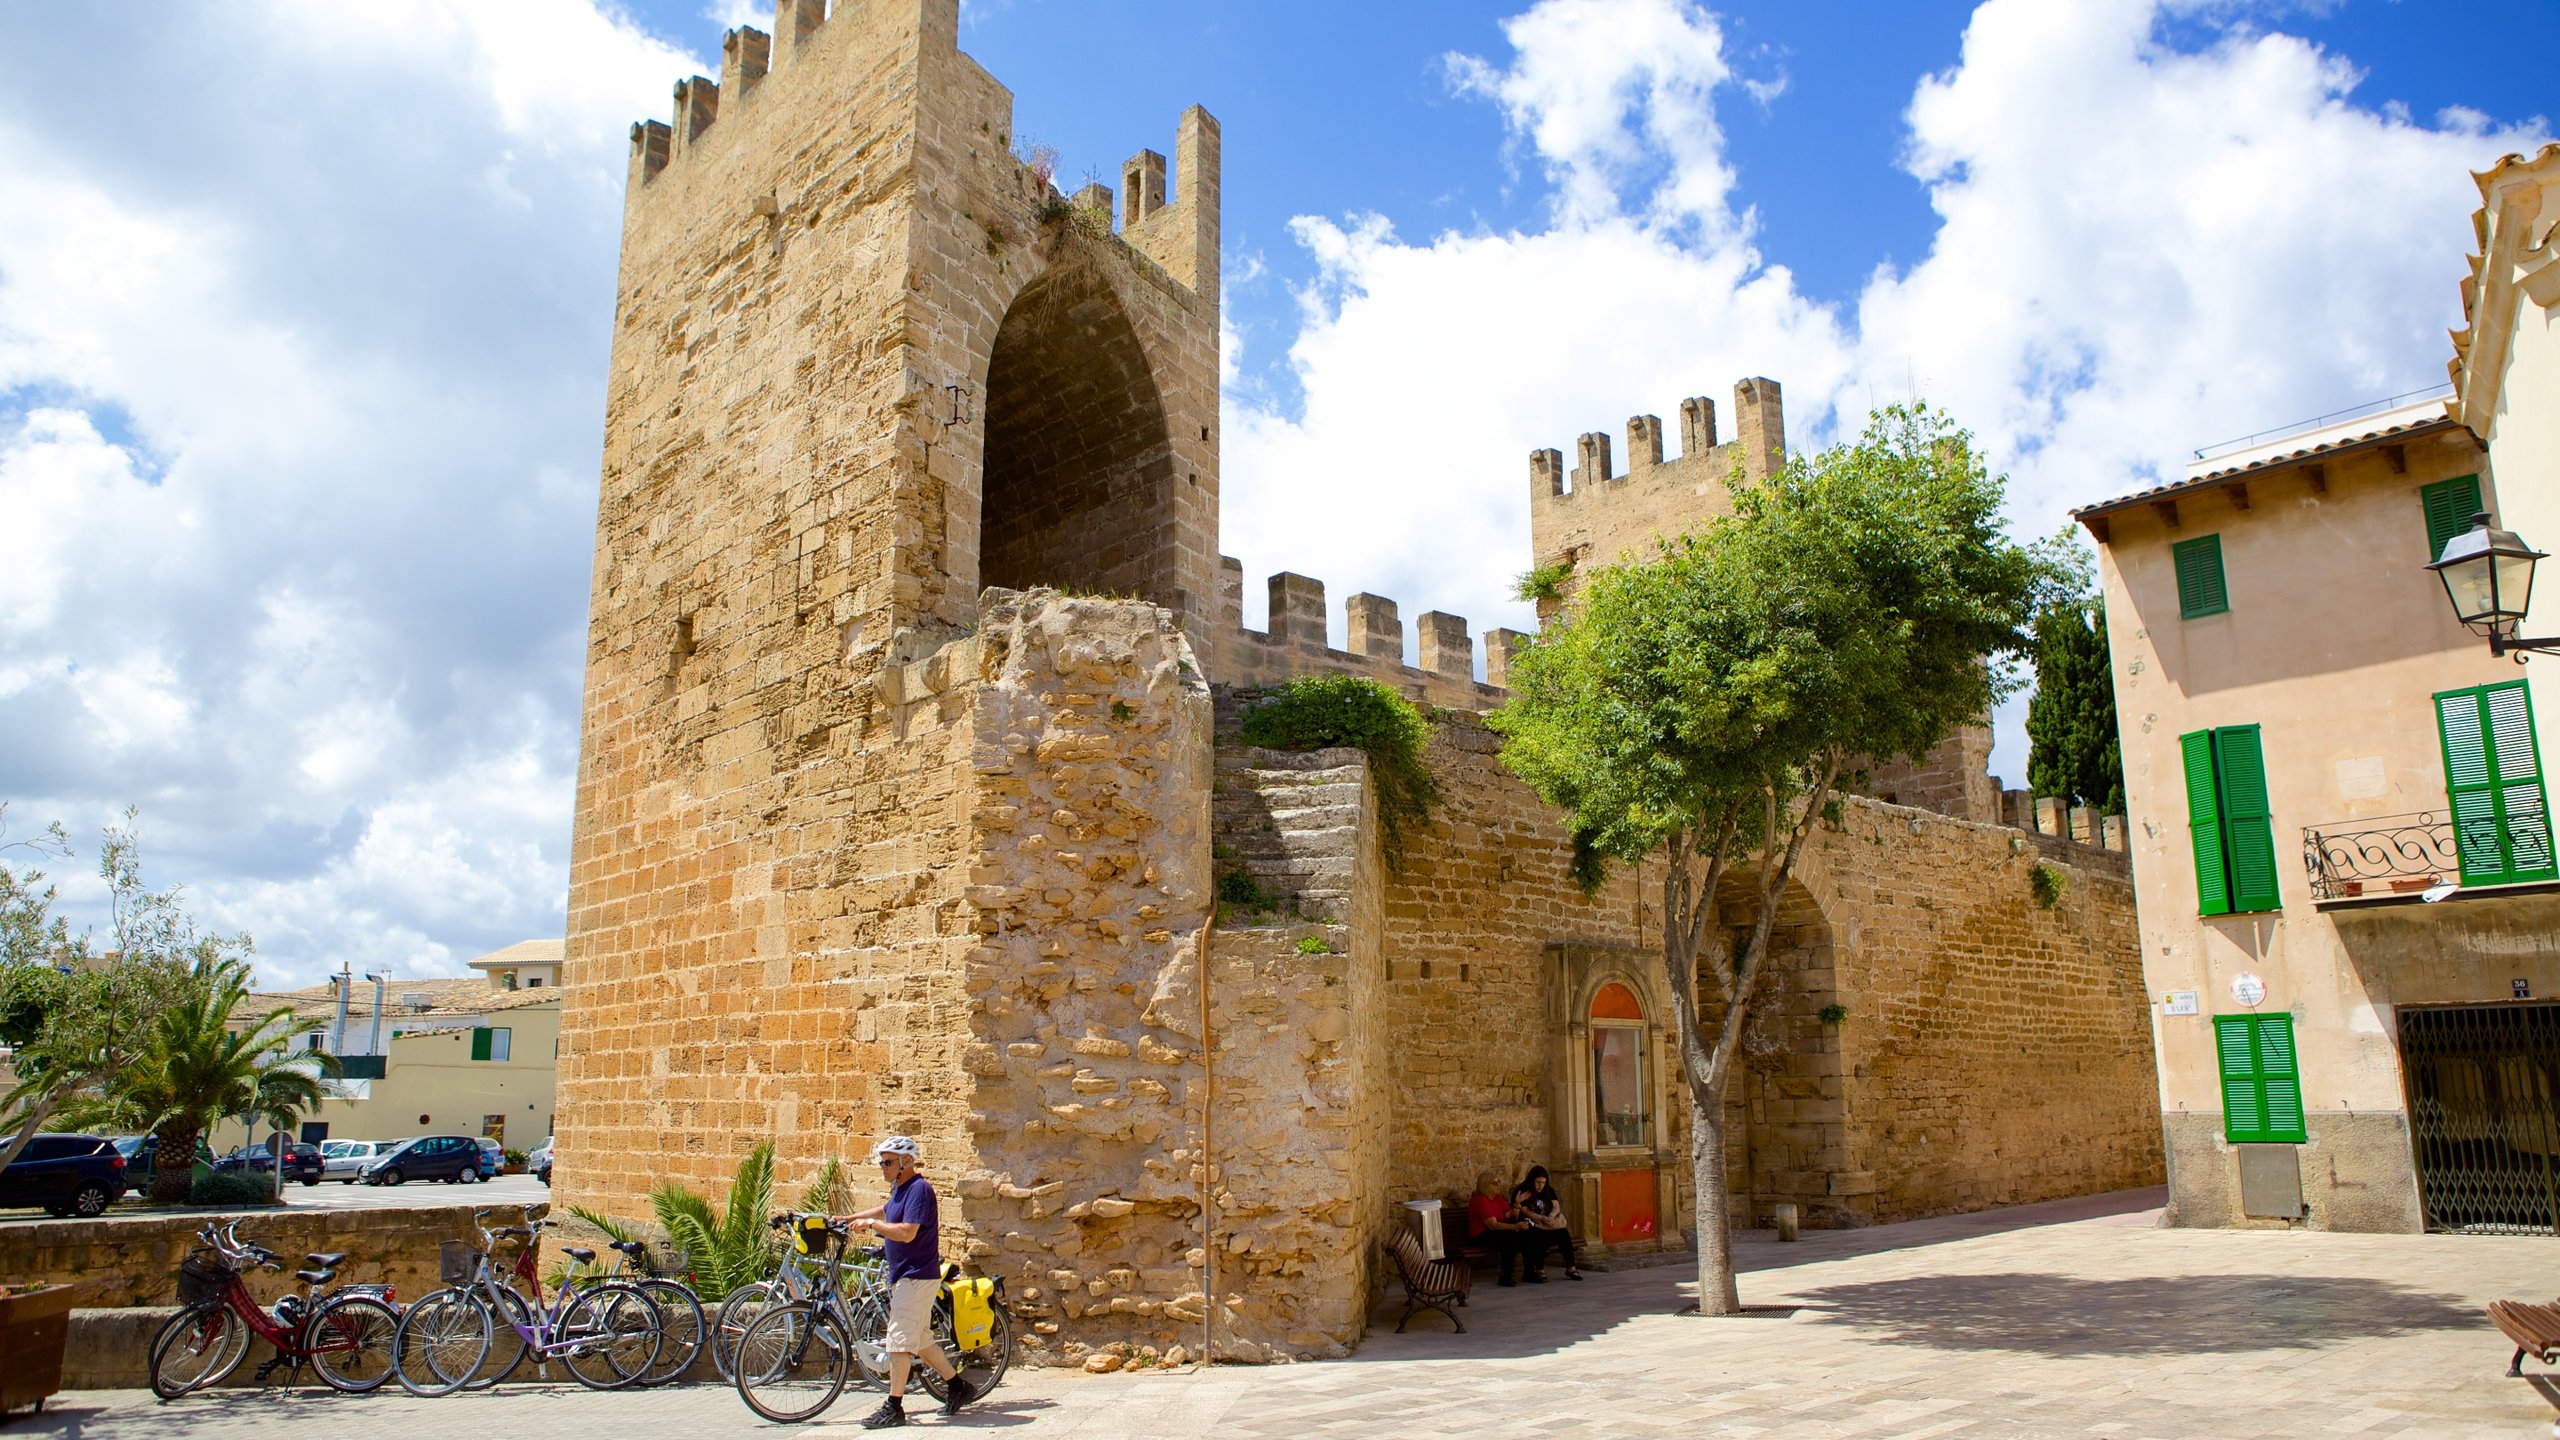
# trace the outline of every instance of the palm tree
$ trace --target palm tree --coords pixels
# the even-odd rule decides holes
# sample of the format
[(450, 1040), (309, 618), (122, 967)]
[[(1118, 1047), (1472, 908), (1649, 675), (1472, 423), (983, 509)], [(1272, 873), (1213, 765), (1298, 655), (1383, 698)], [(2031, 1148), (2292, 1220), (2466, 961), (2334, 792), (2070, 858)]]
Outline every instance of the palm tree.
[[(113, 1087), (106, 1104), (119, 1121), (152, 1131), (158, 1143), (150, 1196), (157, 1203), (184, 1203), (192, 1180), (192, 1159), (203, 1132), (226, 1114), (253, 1114), (284, 1128), (321, 1099), (320, 1074), (336, 1071), (334, 1058), (293, 1050), (293, 1041), (322, 1027), (319, 1019), (297, 1017), (288, 1005), (252, 1017), (240, 1013), (250, 997), (250, 974), (244, 962), (229, 960), (192, 970), (184, 994), (155, 1022), (142, 1057)], [(318, 1070), (304, 1064), (316, 1059)]]

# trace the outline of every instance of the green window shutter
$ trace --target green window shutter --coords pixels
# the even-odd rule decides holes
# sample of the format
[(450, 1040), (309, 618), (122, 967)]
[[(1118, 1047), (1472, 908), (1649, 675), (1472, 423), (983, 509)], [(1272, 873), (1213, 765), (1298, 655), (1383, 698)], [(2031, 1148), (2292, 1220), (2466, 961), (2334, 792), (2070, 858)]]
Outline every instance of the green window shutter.
[(491, 1031), (485, 1027), (477, 1027), (471, 1033), (471, 1059), (475, 1061), (486, 1061), (490, 1058), (491, 1040)]
[(2281, 908), (2272, 835), (2271, 811), (2264, 774), (2259, 726), (2224, 727), (2213, 732), (2223, 845), (2228, 862), (2230, 909), (2235, 912), (2269, 911)]
[(2553, 845), (2529, 697), (2523, 682), (2442, 692), (2436, 698), (2449, 802), (2462, 883), (2473, 885), (2556, 878)]
[(2228, 610), (2227, 595), (2218, 533), (2175, 543), (2172, 550), (2183, 620), (2224, 613)]
[(2231, 907), (2214, 764), (2213, 732), (2199, 731), (2181, 737), (2200, 914), (2213, 915), (2230, 913)]
[(2427, 559), (2431, 563), (2440, 556), (2447, 542), (2470, 528), (2473, 516), (2483, 510), (2478, 476), (2474, 475), (2455, 478), (2422, 487), (2420, 494), (2428, 539)]
[(2307, 1143), (2307, 1132), (2289, 1013), (2215, 1016), (2216, 1037), (2226, 1115), (2226, 1139), (2234, 1143)]

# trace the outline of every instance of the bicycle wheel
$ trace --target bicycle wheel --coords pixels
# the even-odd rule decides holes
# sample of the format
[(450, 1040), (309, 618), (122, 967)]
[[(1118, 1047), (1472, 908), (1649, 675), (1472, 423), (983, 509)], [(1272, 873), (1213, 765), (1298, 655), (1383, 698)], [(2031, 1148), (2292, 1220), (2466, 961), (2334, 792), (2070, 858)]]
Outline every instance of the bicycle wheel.
[[(937, 1300), (932, 1317), (933, 1340), (956, 1367), (956, 1372), (968, 1379), (973, 1395), (984, 1395), (1003, 1378), (1011, 1361), (1014, 1342), (1009, 1316), (1002, 1305), (994, 1306), (988, 1343), (966, 1352), (957, 1346), (948, 1298)], [(938, 1401), (946, 1399), (949, 1385), (919, 1359), (915, 1364), (926, 1390)]]
[(763, 1281), (741, 1286), (722, 1301), (713, 1323), (711, 1340), (715, 1367), (722, 1381), (734, 1381), (734, 1358), (739, 1339), (758, 1317), (779, 1300), (780, 1288), (774, 1281)]
[(735, 1360), (735, 1384), (744, 1402), (757, 1414), (776, 1423), (799, 1423), (824, 1412), (839, 1395), (853, 1366), (851, 1341), (837, 1315), (806, 1302), (768, 1308), (741, 1336)]
[(489, 1352), (493, 1321), (488, 1302), (477, 1294), (453, 1289), (435, 1291), (408, 1308), (398, 1324), (394, 1339), (394, 1371), (404, 1389), (423, 1398), (448, 1395), (466, 1385)]
[(148, 1349), (151, 1388), (162, 1401), (172, 1400), (223, 1377), (237, 1361), (235, 1351), (245, 1352), (248, 1335), (245, 1323), (227, 1307), (217, 1302), (188, 1308), (165, 1322)]
[(700, 1352), (708, 1327), (699, 1298), (682, 1283), (664, 1277), (639, 1281), (637, 1287), (657, 1310), (663, 1335), (656, 1360), (638, 1380), (642, 1386), (659, 1386), (681, 1378)]
[(529, 1350), (523, 1333), (534, 1324), (532, 1305), (510, 1284), (500, 1286), (493, 1316), (491, 1344), (488, 1353), (462, 1388), (473, 1391), (486, 1390), (511, 1376), (525, 1361)]
[(651, 1369), (662, 1346), (663, 1330), (659, 1312), (646, 1296), (632, 1286), (606, 1283), (580, 1293), (569, 1302), (552, 1337), (563, 1348), (549, 1349), (581, 1384), (596, 1390), (616, 1389), (634, 1383)]
[(346, 1296), (325, 1302), (307, 1319), (301, 1339), (314, 1370), (327, 1385), (342, 1391), (359, 1394), (377, 1389), (392, 1377), (399, 1316), (388, 1304), (370, 1296)]
[(855, 1359), (854, 1382), (865, 1387), (885, 1390), (888, 1382), (887, 1339), (887, 1308), (877, 1291), (867, 1290), (844, 1297)]

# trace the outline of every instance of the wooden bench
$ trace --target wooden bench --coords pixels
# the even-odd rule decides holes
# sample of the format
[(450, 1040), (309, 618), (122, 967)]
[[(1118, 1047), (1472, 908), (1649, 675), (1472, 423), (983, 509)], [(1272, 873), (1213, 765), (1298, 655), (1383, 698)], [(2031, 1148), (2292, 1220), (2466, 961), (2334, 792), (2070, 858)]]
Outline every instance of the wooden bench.
[(1438, 1311), (1451, 1320), (1458, 1334), (1466, 1329), (1453, 1310), (1465, 1305), (1473, 1273), (1463, 1261), (1431, 1261), (1425, 1255), (1418, 1239), (1409, 1231), (1402, 1230), (1381, 1245), (1405, 1292), (1408, 1304), (1395, 1330), (1401, 1334), (1414, 1313), (1425, 1309)]
[(2560, 1354), (2560, 1303), (2546, 1305), (2504, 1300), (2490, 1302), (2487, 1308), (2488, 1317), (2517, 1346), (2507, 1376), (2522, 1377), (2521, 1361), (2529, 1354), (2546, 1365), (2555, 1364), (2555, 1354)]

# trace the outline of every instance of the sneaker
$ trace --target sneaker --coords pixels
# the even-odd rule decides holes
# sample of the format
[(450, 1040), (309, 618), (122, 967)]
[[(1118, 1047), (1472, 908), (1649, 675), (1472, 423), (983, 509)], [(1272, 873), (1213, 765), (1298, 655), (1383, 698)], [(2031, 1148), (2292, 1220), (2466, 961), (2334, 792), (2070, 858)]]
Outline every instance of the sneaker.
[(901, 1399), (894, 1397), (884, 1399), (879, 1407), (861, 1422), (863, 1429), (877, 1429), (904, 1426), (907, 1422)]
[(975, 1389), (964, 1374), (955, 1374), (946, 1386), (946, 1392), (941, 1411), (947, 1415), (956, 1413), (973, 1400), (980, 1397), (981, 1392)]
[(1585, 1278), (1582, 1272), (1577, 1269), (1568, 1269), (1566, 1276), (1568, 1280), (1579, 1282)]

